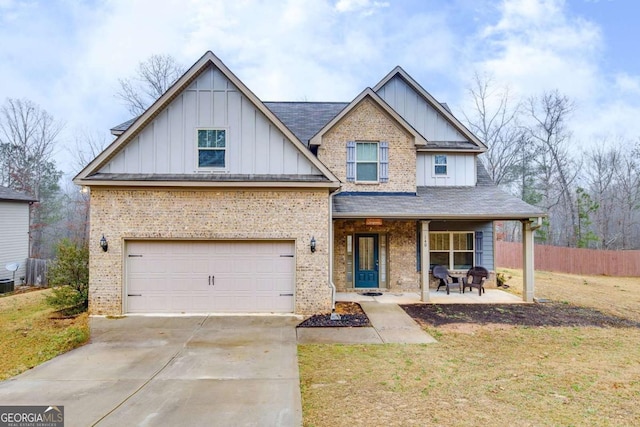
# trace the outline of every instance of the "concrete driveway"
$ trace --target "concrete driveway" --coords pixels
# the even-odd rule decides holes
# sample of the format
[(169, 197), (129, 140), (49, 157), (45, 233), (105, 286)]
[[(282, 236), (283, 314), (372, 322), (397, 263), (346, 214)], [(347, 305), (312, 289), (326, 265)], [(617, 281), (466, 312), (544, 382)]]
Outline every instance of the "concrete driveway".
[(295, 326), (300, 320), (287, 316), (211, 316), (207, 317), (128, 317), (119, 319), (91, 318), (92, 338), (88, 345), (65, 354), (16, 377), (0, 383), (0, 405), (64, 405), (66, 426), (178, 426), (300, 426), (302, 422)]

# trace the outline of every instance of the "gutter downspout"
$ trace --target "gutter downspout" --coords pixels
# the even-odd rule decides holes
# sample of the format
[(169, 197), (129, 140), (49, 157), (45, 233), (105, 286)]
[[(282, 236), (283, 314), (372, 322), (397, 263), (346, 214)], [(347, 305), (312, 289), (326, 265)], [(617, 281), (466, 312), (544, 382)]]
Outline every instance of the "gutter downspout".
[[(543, 220), (542, 217), (537, 217), (536, 220), (536, 224), (531, 226), (531, 230), (534, 231), (535, 231), (542, 227), (543, 223), (542, 225)], [(531, 222), (533, 222), (532, 220)]]
[(329, 272), (328, 283), (331, 289), (332, 293), (332, 305), (331, 320), (340, 320), (340, 314), (335, 313), (336, 293), (336, 287), (333, 282), (334, 248), (334, 237), (333, 214), (333, 200), (334, 196), (341, 192), (341, 188), (337, 189), (337, 190), (330, 194), (329, 201), (329, 220), (329, 242), (328, 246), (329, 250)]

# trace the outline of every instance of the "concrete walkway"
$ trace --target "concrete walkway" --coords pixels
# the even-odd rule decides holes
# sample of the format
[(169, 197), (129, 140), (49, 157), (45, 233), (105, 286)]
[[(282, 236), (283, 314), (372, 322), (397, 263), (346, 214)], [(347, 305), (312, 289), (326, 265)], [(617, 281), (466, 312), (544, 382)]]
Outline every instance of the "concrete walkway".
[(0, 383), (0, 405), (64, 405), (66, 426), (265, 426), (302, 426), (302, 418), (295, 327), (301, 320), (293, 316), (131, 317), (119, 319), (91, 318), (92, 336), (91, 343), (55, 358), (18, 376)]
[(299, 344), (321, 343), (326, 344), (381, 344), (385, 343), (420, 344), (433, 343), (437, 341), (428, 334), (401, 308), (395, 303), (391, 303), (372, 301), (361, 301), (360, 305), (372, 324), (372, 327), (354, 327), (350, 328), (340, 327), (316, 328), (297, 328), (297, 338)]

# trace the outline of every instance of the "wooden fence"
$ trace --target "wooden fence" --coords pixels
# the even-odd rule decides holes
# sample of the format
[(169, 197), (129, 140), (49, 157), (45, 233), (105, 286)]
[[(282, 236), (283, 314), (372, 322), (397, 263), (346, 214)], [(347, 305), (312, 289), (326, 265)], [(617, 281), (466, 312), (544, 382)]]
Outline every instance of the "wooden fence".
[[(534, 264), (536, 270), (560, 272), (575, 274), (602, 275), (627, 277), (632, 276), (640, 276), (640, 250), (615, 251), (560, 247), (544, 245), (535, 245)], [(522, 243), (496, 241), (496, 265), (500, 267), (522, 269)]]
[(48, 286), (47, 277), (48, 267), (50, 263), (50, 260), (42, 259), (28, 258), (26, 265), (26, 276), (25, 280), (27, 285), (38, 286)]

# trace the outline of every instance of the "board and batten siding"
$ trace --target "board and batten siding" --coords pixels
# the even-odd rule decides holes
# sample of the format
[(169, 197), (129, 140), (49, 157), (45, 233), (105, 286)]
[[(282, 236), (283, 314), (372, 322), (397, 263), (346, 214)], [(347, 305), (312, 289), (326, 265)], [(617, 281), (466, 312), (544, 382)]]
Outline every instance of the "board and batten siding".
[(25, 266), (29, 253), (29, 204), (24, 202), (0, 201), (0, 208), (0, 279), (12, 279), (13, 273), (6, 270), (5, 266), (10, 263), (18, 262), (21, 265), (15, 274), (15, 284), (20, 285), (20, 277), (25, 277)]
[(189, 174), (197, 172), (197, 128), (217, 128), (226, 130), (227, 162), (226, 172), (233, 174), (321, 174), (319, 170), (306, 158), (298, 150), (277, 127), (216, 68), (212, 65), (205, 70), (140, 132), (127, 146), (100, 170), (105, 173), (136, 173)]
[[(476, 160), (475, 155), (471, 154), (445, 153), (418, 153), (416, 165), (416, 181), (418, 186), (476, 186)], [(445, 154), (447, 157), (447, 176), (436, 176), (434, 173), (434, 156), (437, 154)]]
[(399, 76), (395, 76), (377, 91), (378, 95), (412, 126), (429, 141), (466, 141), (468, 140), (456, 129), (418, 93), (414, 90)]

